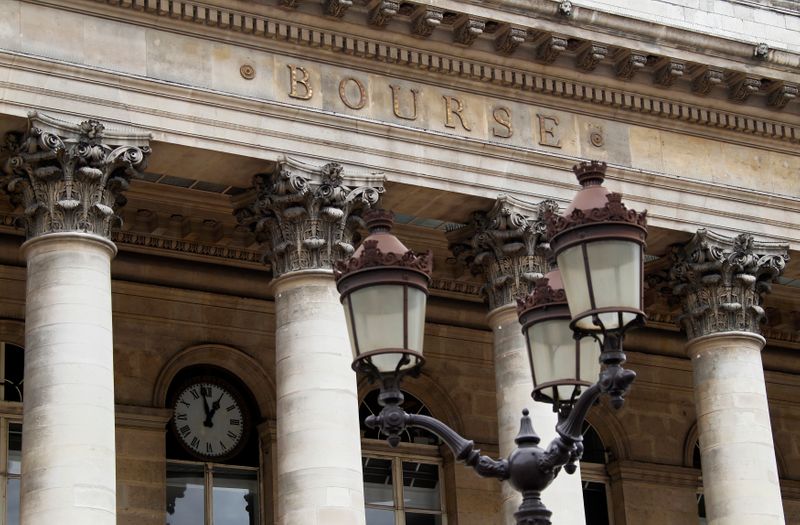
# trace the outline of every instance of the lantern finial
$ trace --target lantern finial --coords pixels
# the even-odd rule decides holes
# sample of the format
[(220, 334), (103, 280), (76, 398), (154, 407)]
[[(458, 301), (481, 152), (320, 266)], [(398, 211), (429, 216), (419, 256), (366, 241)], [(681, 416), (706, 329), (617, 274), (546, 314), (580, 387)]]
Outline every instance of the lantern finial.
[(579, 163), (573, 166), (573, 170), (580, 184), (585, 188), (591, 186), (600, 186), (604, 181), (607, 164), (601, 161), (592, 160)]

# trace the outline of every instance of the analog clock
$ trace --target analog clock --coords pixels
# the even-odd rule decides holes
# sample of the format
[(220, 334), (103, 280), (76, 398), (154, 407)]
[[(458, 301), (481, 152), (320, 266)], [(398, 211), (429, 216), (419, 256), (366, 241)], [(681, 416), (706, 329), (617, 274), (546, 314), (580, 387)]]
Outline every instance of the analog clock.
[(235, 456), (244, 446), (250, 424), (248, 413), (241, 397), (236, 389), (226, 382), (215, 378), (199, 378), (185, 384), (176, 394), (173, 403), (172, 429), (179, 443), (192, 455), (205, 460), (219, 461)]

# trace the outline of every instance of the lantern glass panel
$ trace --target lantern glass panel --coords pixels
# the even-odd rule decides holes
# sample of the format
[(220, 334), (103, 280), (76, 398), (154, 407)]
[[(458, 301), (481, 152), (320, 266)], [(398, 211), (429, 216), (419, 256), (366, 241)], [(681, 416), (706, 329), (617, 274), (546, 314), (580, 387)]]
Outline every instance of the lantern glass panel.
[(591, 337), (584, 337), (579, 341), (580, 365), (579, 379), (592, 385), (598, 381), (601, 367), (600, 360), (601, 346), (596, 340)]
[(407, 348), (422, 354), (423, 352), (424, 331), (426, 304), (427, 294), (421, 289), (408, 286), (408, 344)]
[[(576, 377), (576, 349), (572, 331), (569, 327), (569, 319), (558, 319), (540, 322), (531, 326), (528, 331), (535, 388), (544, 383), (556, 382), (560, 380), (569, 380), (574, 381)], [(575, 387), (574, 385), (563, 385), (557, 387), (559, 399), (569, 399)], [(549, 397), (553, 397), (554, 392), (545, 392)]]
[[(591, 316), (584, 313), (594, 309), (611, 309), (612, 311), (597, 314), (606, 330), (620, 328), (635, 319), (636, 314), (627, 312), (622, 314), (622, 325), (619, 321), (618, 309), (641, 310), (641, 264), (642, 250), (641, 245), (633, 241), (617, 240), (600, 240), (570, 247), (559, 254), (558, 259), (571, 313), (574, 318), (583, 315), (576, 323), (577, 328), (589, 331), (599, 331), (600, 327), (594, 324)], [(590, 282), (595, 304), (591, 305)], [(587, 247), (584, 259), (583, 246)]]
[[(408, 349), (422, 353), (422, 341), (424, 330), (425, 302), (426, 298), (424, 291), (402, 285), (387, 284), (364, 287), (351, 292), (347, 298), (350, 304), (344, 304), (350, 338), (355, 358), (362, 354), (378, 350), (395, 350), (393, 352), (372, 356), (371, 361), (381, 372), (394, 372), (402, 356), (402, 349)], [(404, 305), (404, 289), (408, 289), (408, 327), (405, 326)], [(413, 360), (399, 369), (411, 368), (416, 364)], [(408, 346), (404, 345), (406, 333), (408, 337)]]

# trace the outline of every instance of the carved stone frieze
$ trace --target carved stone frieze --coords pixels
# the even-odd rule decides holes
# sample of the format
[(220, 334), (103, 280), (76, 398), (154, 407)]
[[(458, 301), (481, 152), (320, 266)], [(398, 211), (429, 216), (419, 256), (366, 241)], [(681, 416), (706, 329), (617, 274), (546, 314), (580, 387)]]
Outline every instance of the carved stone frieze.
[(470, 17), (463, 17), (463, 20), (455, 27), (453, 35), (454, 42), (467, 46), (472, 45), (477, 38), (484, 32), (486, 22), (487, 21)]
[(788, 259), (788, 244), (758, 241), (748, 234), (729, 237), (700, 229), (688, 243), (682, 246), (673, 246), (671, 254), (672, 265), (669, 271), (670, 286), (674, 296), (680, 299), (682, 314), (679, 318), (690, 340), (708, 334), (733, 331), (760, 333), (759, 323), (766, 317), (761, 304), (762, 296), (770, 290), (770, 282), (781, 274)]
[(508, 27), (507, 29), (499, 33), (495, 40), (495, 50), (502, 55), (511, 55), (525, 40), (527, 36), (527, 31), (524, 29), (513, 27)]
[(705, 68), (705, 70), (694, 78), (692, 85), (692, 90), (695, 94), (702, 95), (708, 95), (714, 87), (721, 84), (724, 79), (724, 73), (722, 70), (709, 68)]
[(382, 0), (371, 9), (368, 18), (368, 23), (375, 26), (382, 27), (386, 25), (400, 10), (400, 2), (392, 0)]
[(617, 77), (623, 80), (631, 80), (637, 71), (643, 69), (647, 62), (647, 56), (643, 54), (635, 52), (626, 52), (618, 59), (615, 65), (615, 73)]
[(325, 0), (324, 5), (324, 11), (326, 15), (331, 16), (338, 18), (343, 17), (346, 12), (353, 4), (353, 0)]
[(768, 97), (768, 105), (777, 109), (782, 109), (790, 102), (798, 97), (799, 90), (797, 85), (782, 83), (780, 83), (776, 88), (771, 91)]
[(676, 61), (669, 61), (655, 72), (654, 80), (656, 84), (666, 87), (670, 87), (674, 84), (675, 80), (683, 76), (685, 72), (685, 63)]
[(547, 211), (557, 212), (558, 206), (555, 201), (545, 200), (536, 207), (514, 200), (510, 196), (500, 195), (489, 212), (476, 211), (469, 224), (450, 229), (447, 233), (450, 249), (456, 259), (467, 266), (474, 275), (483, 275), (486, 280), (481, 292), (488, 300), (490, 309), (515, 303), (516, 298), (530, 293), (536, 280), (549, 270), (549, 244), (545, 238), (545, 222), (541, 219)]
[(423, 6), (419, 11), (417, 15), (413, 18), (411, 26), (412, 33), (420, 36), (427, 37), (431, 35), (435, 29), (441, 25), (444, 17), (444, 11), (439, 8), (428, 6)]
[(603, 60), (608, 54), (608, 47), (600, 44), (591, 43), (578, 53), (576, 61), (576, 67), (585, 71), (593, 71), (602, 59)]
[(761, 87), (761, 79), (746, 77), (744, 78), (735, 80), (730, 83), (729, 98), (736, 102), (744, 102), (753, 94), (758, 92)]
[(272, 264), (274, 276), (278, 276), (296, 271), (314, 269), (332, 269), (335, 262), (353, 253), (353, 235), (359, 222), (358, 217), (363, 209), (376, 205), (383, 191), (382, 180), (376, 177), (360, 186), (345, 184), (342, 165), (331, 163), (318, 167), (290, 159), (278, 163), (273, 172), (256, 175), (254, 179), (255, 198), (252, 203), (235, 211), (239, 224), (248, 225), (265, 248), (264, 259)]
[(562, 52), (566, 50), (568, 44), (566, 39), (556, 36), (549, 36), (538, 46), (536, 54), (537, 54), (537, 59), (547, 64), (553, 63)]
[(150, 150), (148, 143), (150, 135), (107, 132), (103, 124), (95, 120), (87, 120), (75, 125), (33, 112), (29, 116), (26, 132), (9, 132), (0, 151), (2, 157), (2, 173), (0, 177), (0, 193), (8, 194), (12, 204), (24, 210), (21, 218), (28, 239), (56, 232), (84, 232), (110, 239), (112, 229), (119, 221), (116, 211), (127, 202), (123, 194), (132, 178), (144, 169)]

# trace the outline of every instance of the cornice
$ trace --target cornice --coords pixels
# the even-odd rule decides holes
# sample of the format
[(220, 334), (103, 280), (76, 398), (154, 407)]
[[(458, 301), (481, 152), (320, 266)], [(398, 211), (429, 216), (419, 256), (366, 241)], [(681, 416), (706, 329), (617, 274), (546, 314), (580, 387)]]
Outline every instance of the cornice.
[[(112, 6), (105, 11), (117, 9), (120, 16), (165, 17), (171, 25), (196, 34), (199, 28), (211, 27), (241, 36), (237, 38), (251, 46), (253, 37), (347, 55), (350, 65), (353, 58), (411, 68), (449, 77), (455, 76), (484, 83), (648, 115), (794, 143), (800, 142), (800, 126), (784, 122), (711, 107), (707, 104), (681, 101), (599, 84), (595, 80), (600, 76), (586, 70), (585, 47), (600, 43), (569, 39), (563, 53), (575, 58), (575, 63), (584, 65), (578, 76), (593, 78), (592, 82), (562, 78), (545, 72), (533, 62), (526, 69), (505, 65), (511, 62), (500, 55), (487, 60), (470, 58), (477, 53), (465, 53), (467, 44), (456, 39), (446, 53), (363, 36), (351, 30), (353, 25), (341, 23), (341, 31), (293, 22), (291, 13), (262, 4), (252, 5), (247, 9), (258, 9), (258, 14), (223, 6), (213, 6), (189, 0), (95, 0)], [(766, 104), (787, 113), (787, 104), (797, 105), (797, 83), (752, 74), (755, 65), (736, 70), (687, 61), (681, 58), (656, 56), (649, 52), (605, 46), (607, 53), (598, 59), (615, 68), (618, 77), (623, 79), (631, 73), (621, 60), (634, 60), (641, 72), (630, 78), (641, 78), (646, 73), (651, 76), (649, 81), (675, 90), (680, 83), (698, 83), (694, 91), (700, 95), (710, 89), (726, 89), (731, 102), (755, 109)], [(543, 56), (550, 57), (553, 51), (553, 34), (543, 36), (536, 28), (524, 28), (524, 41), (537, 49), (550, 42)], [(413, 8), (411, 14), (404, 15), (412, 28), (421, 13), (435, 8), (422, 6)], [(489, 24), (492, 34), (505, 35), (512, 27)], [(444, 20), (438, 25), (456, 27), (466, 14), (452, 13), (453, 22), (447, 25)], [(72, 0), (83, 7), (92, 4)], [(710, 82), (696, 82), (707, 77)], [(645, 57), (643, 63), (636, 57)], [(315, 20), (307, 16), (302, 20)]]

